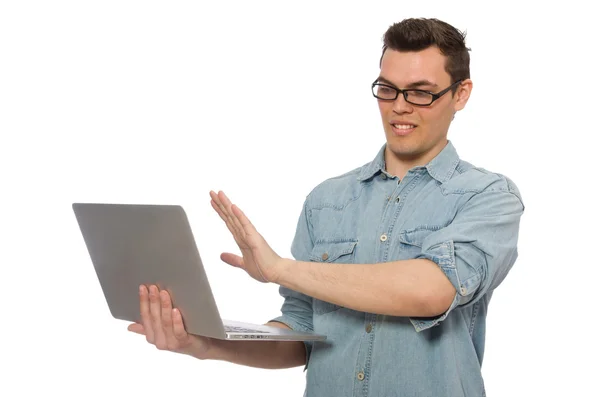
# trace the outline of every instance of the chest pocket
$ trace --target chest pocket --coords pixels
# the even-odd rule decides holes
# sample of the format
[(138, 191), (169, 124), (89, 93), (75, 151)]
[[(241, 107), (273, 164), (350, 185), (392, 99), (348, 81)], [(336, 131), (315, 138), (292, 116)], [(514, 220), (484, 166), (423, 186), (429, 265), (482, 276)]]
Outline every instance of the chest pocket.
[(399, 235), (400, 246), (399, 244), (401, 259), (413, 259), (421, 254), (423, 243), (426, 237), (440, 228), (433, 226), (428, 226), (426, 227), (419, 227), (412, 229), (402, 231)]
[[(320, 262), (325, 266), (329, 263), (354, 263), (355, 257), (355, 249), (357, 244), (357, 240), (351, 239), (340, 241), (322, 241), (315, 244), (310, 255), (310, 260), (314, 262)], [(328, 302), (316, 299), (313, 299), (313, 312), (317, 315), (322, 315), (340, 309), (341, 306)]]

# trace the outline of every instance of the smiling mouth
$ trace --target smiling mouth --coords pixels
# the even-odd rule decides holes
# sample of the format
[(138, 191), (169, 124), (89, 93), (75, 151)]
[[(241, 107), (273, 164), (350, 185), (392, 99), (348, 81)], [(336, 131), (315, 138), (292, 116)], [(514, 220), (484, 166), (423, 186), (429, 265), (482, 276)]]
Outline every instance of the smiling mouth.
[(400, 137), (406, 136), (410, 134), (415, 130), (417, 126), (416, 125), (408, 124), (391, 124), (392, 128), (392, 131), (395, 136)]
[(393, 127), (400, 130), (406, 130), (414, 128), (416, 128), (416, 126), (415, 125), (401, 124), (392, 124)]

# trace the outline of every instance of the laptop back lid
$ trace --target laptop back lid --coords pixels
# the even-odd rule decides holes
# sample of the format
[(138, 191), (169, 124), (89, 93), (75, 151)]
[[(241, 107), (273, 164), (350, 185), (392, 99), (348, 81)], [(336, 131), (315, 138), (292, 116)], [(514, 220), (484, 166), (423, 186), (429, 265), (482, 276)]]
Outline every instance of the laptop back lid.
[(73, 209), (111, 314), (114, 318), (140, 323), (139, 284), (154, 284), (170, 292), (174, 306), (181, 311), (186, 329), (189, 333), (217, 338), (225, 338), (224, 327), (201, 260), (186, 213), (181, 206), (173, 205), (101, 204), (91, 203), (73, 203)]

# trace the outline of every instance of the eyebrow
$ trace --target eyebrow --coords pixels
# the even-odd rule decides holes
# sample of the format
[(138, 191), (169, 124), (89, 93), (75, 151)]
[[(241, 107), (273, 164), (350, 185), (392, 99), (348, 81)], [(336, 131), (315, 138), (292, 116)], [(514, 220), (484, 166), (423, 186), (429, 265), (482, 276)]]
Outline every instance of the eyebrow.
[[(438, 88), (438, 85), (430, 81), (426, 80), (418, 80), (420, 81), (413, 82), (409, 84), (404, 88), (408, 89), (415, 88), (426, 86), (429, 86), (433, 88)], [(380, 76), (376, 81), (381, 82), (396, 87), (396, 85), (390, 81), (385, 78)]]

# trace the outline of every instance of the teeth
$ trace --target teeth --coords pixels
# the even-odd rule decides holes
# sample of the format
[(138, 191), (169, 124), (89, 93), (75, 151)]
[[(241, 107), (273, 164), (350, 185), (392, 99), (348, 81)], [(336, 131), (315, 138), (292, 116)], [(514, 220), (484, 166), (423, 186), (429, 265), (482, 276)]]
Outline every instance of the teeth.
[(413, 125), (402, 125), (394, 124), (393, 126), (397, 129), (408, 129), (416, 127)]

